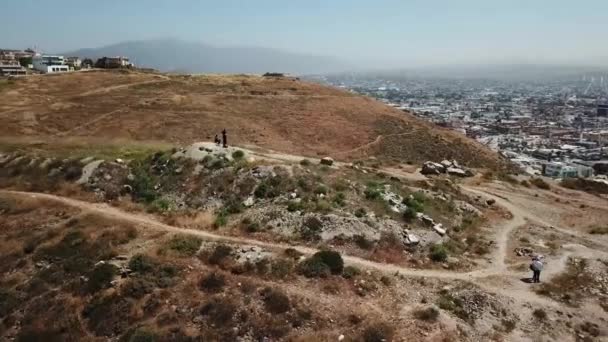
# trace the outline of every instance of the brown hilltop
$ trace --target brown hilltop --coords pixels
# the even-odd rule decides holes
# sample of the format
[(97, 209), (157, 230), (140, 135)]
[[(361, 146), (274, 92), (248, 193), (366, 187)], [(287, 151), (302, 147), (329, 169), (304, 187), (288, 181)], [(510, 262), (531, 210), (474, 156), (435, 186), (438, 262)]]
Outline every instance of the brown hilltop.
[(242, 145), (254, 145), (286, 153), (313, 156), (327, 155), (346, 160), (373, 156), (379, 159), (419, 162), (427, 160), (456, 159), (468, 166), (497, 168), (503, 165), (497, 155), (479, 144), (456, 133), (435, 127), (412, 116), (371, 99), (317, 84), (287, 79), (239, 75), (178, 76), (136, 72), (96, 71), (47, 76), (36, 76), (0, 84), (0, 134), (5, 140), (31, 138), (53, 141), (73, 137), (98, 141), (124, 140), (131, 141), (158, 141), (183, 144), (210, 139), (224, 128), (228, 128), (230, 143)]

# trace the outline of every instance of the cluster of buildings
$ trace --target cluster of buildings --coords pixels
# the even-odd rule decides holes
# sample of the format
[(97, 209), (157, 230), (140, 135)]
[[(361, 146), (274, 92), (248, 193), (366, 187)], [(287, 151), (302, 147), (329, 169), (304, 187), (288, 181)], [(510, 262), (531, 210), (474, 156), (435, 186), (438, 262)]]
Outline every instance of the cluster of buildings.
[(130, 68), (134, 66), (129, 60), (129, 58), (120, 56), (114, 57), (103, 57), (94, 62), (92, 59), (86, 59), (82, 60), (78, 57), (66, 57), (58, 55), (49, 55), (39, 53), (31, 49), (21, 50), (12, 50), (0, 49), (0, 76), (22, 76), (31, 73), (40, 73), (45, 74), (69, 72), (82, 69), (97, 68)]
[(556, 178), (591, 177), (608, 174), (608, 72), (576, 75), (544, 81), (507, 81), (480, 79), (461, 79), (417, 78), (345, 75), (323, 76), (320, 81), (358, 93), (373, 97), (394, 107), (410, 112), (440, 126), (456, 130), (498, 151), (530, 174), (543, 175)]

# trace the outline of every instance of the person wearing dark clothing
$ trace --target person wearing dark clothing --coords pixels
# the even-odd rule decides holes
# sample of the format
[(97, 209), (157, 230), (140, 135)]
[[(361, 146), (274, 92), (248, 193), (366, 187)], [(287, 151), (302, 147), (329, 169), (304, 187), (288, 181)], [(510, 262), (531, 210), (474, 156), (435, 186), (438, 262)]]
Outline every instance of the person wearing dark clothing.
[(221, 142), (217, 134), (216, 133), (214, 140), (215, 144), (218, 146), (220, 146)]
[(223, 129), (222, 134), (222, 144), (224, 148), (227, 148), (228, 146), (227, 137), (227, 133), (226, 129)]
[(531, 264), (530, 263), (530, 268), (533, 272), (532, 281), (534, 283), (540, 283), (540, 274), (543, 268), (543, 264), (540, 258), (538, 257), (534, 257)]

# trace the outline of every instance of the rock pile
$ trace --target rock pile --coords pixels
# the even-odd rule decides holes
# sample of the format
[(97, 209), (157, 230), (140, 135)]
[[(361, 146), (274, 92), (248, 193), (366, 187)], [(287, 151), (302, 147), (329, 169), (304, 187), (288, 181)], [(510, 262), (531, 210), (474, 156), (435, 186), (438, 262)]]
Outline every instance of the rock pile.
[(456, 160), (449, 161), (444, 159), (441, 163), (437, 163), (430, 161), (425, 162), (422, 168), (421, 173), (425, 175), (434, 175), (447, 174), (456, 176), (461, 177), (471, 177), (475, 175), (471, 170), (463, 168), (459, 164)]

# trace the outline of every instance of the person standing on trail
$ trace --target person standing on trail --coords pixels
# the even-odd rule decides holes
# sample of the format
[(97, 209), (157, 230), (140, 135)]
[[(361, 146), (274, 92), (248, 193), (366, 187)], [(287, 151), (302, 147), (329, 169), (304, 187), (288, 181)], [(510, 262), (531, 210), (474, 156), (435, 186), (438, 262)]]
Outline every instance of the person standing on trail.
[(218, 146), (220, 146), (221, 142), (219, 137), (216, 133), (214, 140), (215, 144)]
[(530, 264), (530, 268), (533, 272), (532, 281), (534, 283), (540, 283), (540, 274), (543, 269), (543, 263), (540, 256), (536, 256), (532, 258), (532, 263)]
[(227, 137), (227, 133), (226, 129), (223, 129), (222, 134), (222, 144), (224, 148), (227, 148), (228, 146)]

